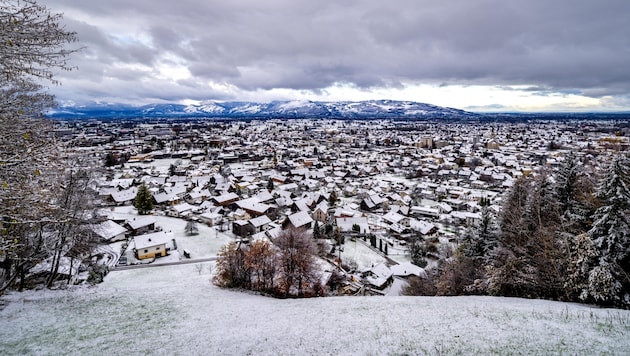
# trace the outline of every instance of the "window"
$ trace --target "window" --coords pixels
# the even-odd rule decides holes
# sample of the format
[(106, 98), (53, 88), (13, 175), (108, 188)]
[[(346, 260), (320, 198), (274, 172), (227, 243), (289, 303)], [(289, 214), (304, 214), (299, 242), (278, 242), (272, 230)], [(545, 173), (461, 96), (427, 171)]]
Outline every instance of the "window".
[(158, 247), (156, 247), (156, 251), (159, 251), (161, 249)]
[(149, 251), (146, 249), (145, 248), (144, 253), (147, 253)]

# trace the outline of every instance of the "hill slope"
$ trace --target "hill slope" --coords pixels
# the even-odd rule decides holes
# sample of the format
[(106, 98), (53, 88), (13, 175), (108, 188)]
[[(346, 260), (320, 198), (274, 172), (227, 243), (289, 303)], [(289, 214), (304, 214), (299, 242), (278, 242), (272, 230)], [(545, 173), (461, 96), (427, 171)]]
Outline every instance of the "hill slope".
[(438, 118), (451, 119), (474, 118), (476, 114), (456, 109), (441, 107), (423, 103), (405, 101), (376, 100), (372, 101), (344, 102), (286, 101), (279, 101), (267, 103), (241, 102), (216, 102), (199, 105), (159, 104), (140, 106), (134, 106), (118, 104), (97, 104), (85, 106), (63, 106), (49, 112), (48, 116), (55, 118), (149, 118), (153, 117), (168, 118), (201, 117), (226, 118), (361, 118)]
[(195, 265), (174, 266), (111, 272), (104, 283), (95, 287), (69, 291), (16, 293), (4, 297), (9, 302), (0, 313), (0, 319), (6, 327), (0, 328), (0, 355), (25, 354), (231, 354), (280, 355), (313, 354), (373, 355), (390, 354), (625, 354), (630, 347), (630, 311), (602, 309), (576, 304), (509, 298), (475, 297), (341, 297), (300, 300), (280, 300), (216, 288), (209, 281), (208, 264), (200, 275)]

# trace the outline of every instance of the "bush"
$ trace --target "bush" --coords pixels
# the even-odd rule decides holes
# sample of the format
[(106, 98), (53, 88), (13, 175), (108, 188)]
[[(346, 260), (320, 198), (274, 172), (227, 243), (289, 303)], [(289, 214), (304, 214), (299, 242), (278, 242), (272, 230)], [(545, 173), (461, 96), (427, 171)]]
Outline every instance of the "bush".
[(109, 270), (107, 266), (106, 265), (94, 264), (95, 265), (91, 265), (88, 271), (89, 275), (87, 281), (89, 283), (93, 285), (96, 284), (102, 283), (104, 279), (104, 277), (108, 274)]

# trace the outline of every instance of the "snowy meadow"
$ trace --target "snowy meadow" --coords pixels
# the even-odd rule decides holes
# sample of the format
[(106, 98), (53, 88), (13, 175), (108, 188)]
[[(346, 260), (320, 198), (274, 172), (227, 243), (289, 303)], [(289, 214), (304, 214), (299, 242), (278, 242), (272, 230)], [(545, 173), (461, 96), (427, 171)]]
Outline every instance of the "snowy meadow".
[(254, 354), (292, 355), (297, 354), (366, 355), (407, 354), (627, 354), (630, 349), (630, 311), (539, 300), (484, 297), (336, 297), (296, 300), (282, 300), (218, 288), (210, 283), (212, 263), (203, 263), (110, 272), (103, 284), (69, 290), (14, 293), (2, 297), (0, 316), (0, 355), (61, 354), (89, 355), (148, 354), (165, 355)]

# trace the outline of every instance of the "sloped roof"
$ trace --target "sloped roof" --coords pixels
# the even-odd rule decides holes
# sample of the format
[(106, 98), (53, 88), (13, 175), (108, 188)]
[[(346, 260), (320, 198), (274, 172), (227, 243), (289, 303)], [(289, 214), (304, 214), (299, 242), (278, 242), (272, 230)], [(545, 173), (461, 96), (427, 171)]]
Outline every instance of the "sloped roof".
[(427, 276), (426, 272), (424, 269), (409, 262), (404, 262), (397, 265), (390, 266), (390, 269), (393, 275), (398, 276), (407, 276), (414, 275), (419, 277), (426, 278)]
[(135, 230), (138, 229), (142, 227), (148, 226), (157, 222), (156, 218), (152, 216), (146, 216), (142, 217), (138, 217), (128, 221), (127, 222), (131, 229)]
[(133, 187), (128, 189), (111, 193), (111, 196), (114, 201), (118, 203), (123, 202), (130, 201), (135, 199), (137, 192), (137, 187)]
[(111, 220), (107, 220), (93, 227), (93, 231), (100, 237), (104, 240), (108, 240), (116, 236), (126, 233), (128, 230), (124, 227), (118, 224)]
[(429, 222), (427, 222), (423, 220), (410, 219), (409, 223), (411, 228), (419, 232), (424, 235), (425, 235), (431, 232), (436, 226), (433, 224)]
[(267, 211), (271, 206), (266, 204), (260, 203), (258, 199), (259, 198), (254, 197), (246, 199), (237, 201), (236, 204), (239, 207), (245, 210), (259, 213), (263, 213)]
[(240, 197), (238, 195), (232, 192), (228, 193), (226, 193), (219, 196), (212, 198), (220, 204), (232, 200), (237, 199)]
[(301, 227), (313, 222), (313, 220), (307, 211), (300, 211), (300, 212), (290, 215), (288, 218), (291, 223), (294, 227)]
[(266, 215), (262, 215), (260, 216), (249, 220), (249, 221), (253, 226), (257, 228), (263, 226), (272, 222), (270, 218)]
[(157, 232), (143, 235), (135, 236), (133, 240), (134, 240), (134, 245), (137, 250), (149, 248), (168, 243), (173, 237), (173, 233), (168, 233), (161, 231), (162, 232)]

